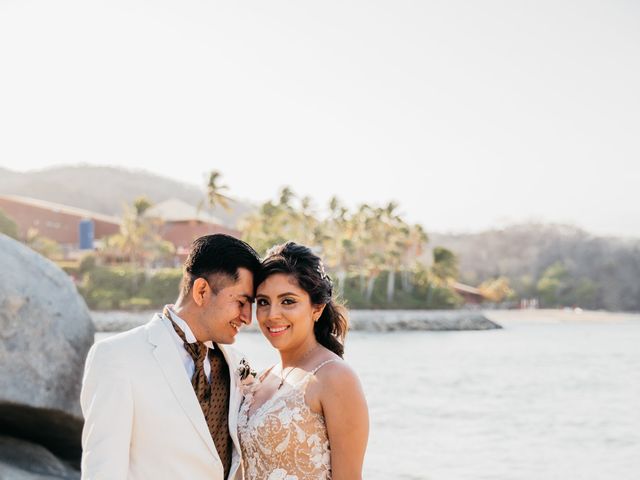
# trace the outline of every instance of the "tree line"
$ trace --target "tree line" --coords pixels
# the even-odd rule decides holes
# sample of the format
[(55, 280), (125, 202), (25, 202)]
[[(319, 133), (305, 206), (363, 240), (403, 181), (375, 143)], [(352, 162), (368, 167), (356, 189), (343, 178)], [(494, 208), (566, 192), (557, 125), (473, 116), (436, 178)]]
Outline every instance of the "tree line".
[(450, 283), (457, 278), (457, 259), (454, 253), (442, 247), (434, 248), (432, 257), (428, 259), (426, 248), (429, 238), (422, 225), (409, 223), (403, 219), (397, 203), (389, 202), (383, 205), (362, 204), (350, 210), (334, 195), (324, 209), (318, 209), (309, 197), (296, 195), (290, 187), (283, 187), (275, 199), (264, 202), (255, 212), (244, 219), (240, 226), (244, 239), (263, 255), (274, 245), (290, 240), (309, 246), (322, 257), (326, 268), (339, 292), (349, 305), (359, 308), (448, 308), (460, 305), (462, 300), (450, 287)]
[[(350, 209), (335, 196), (321, 209), (308, 197), (299, 196), (289, 187), (283, 187), (275, 198), (259, 205), (239, 225), (244, 238), (263, 256), (271, 246), (290, 240), (308, 245), (321, 256), (338, 292), (351, 308), (453, 308), (464, 303), (452, 288), (454, 280), (478, 287), (486, 301), (506, 307), (517, 306), (520, 299), (535, 298), (541, 307), (578, 306), (591, 309), (640, 310), (640, 241), (595, 237), (575, 227), (544, 224), (518, 225), (476, 234), (456, 235), (427, 234), (421, 225), (407, 223), (399, 211), (399, 205), (393, 202), (377, 205), (364, 203)], [(120, 233), (104, 239), (100, 248), (80, 264), (62, 261), (62, 247), (32, 230), (19, 239), (44, 255), (55, 260), (78, 280), (79, 288), (92, 308), (156, 307), (179, 281), (180, 273), (173, 245), (160, 237), (162, 222), (145, 214), (153, 204), (144, 196), (124, 208)], [(230, 201), (218, 171), (211, 171), (207, 177), (206, 194), (198, 208), (227, 207)], [(16, 223), (0, 210), (0, 232), (19, 238)]]
[(640, 311), (640, 240), (632, 238), (612, 238), (595, 236), (573, 226), (555, 224), (527, 223), (473, 234), (459, 235), (432, 235), (435, 241), (455, 251), (459, 259), (460, 277), (462, 281), (472, 284), (491, 278), (507, 278), (515, 299), (537, 298), (540, 306), (549, 308), (577, 306), (588, 309), (602, 309), (614, 311)]

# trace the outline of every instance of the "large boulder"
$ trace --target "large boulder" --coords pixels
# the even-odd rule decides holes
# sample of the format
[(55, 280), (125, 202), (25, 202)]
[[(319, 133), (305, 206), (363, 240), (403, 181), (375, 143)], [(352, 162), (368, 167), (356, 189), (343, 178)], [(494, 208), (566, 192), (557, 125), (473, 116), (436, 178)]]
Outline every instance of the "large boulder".
[(42, 446), (17, 439), (0, 435), (0, 478), (4, 480), (40, 480), (49, 479), (80, 480), (80, 472), (67, 465)]
[(17, 241), (0, 234), (0, 366), (0, 430), (3, 434), (28, 440), (42, 445), (62, 458), (77, 460), (81, 453), (80, 439), (82, 420), (79, 398), (84, 361), (88, 351), (94, 340), (94, 327), (86, 305), (69, 276), (53, 263)]

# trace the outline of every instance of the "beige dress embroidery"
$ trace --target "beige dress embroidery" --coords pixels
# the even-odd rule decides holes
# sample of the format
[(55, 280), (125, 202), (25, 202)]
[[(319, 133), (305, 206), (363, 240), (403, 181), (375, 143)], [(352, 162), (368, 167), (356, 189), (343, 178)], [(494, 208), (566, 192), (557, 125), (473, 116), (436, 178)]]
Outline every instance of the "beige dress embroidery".
[(242, 451), (245, 480), (331, 480), (330, 449), (324, 416), (310, 410), (304, 399), (307, 385), (314, 374), (324, 365), (337, 360), (332, 359), (324, 362), (295, 383), (287, 383), (255, 411), (249, 415), (255, 389), (251, 390), (246, 394), (240, 409), (238, 420), (238, 431)]

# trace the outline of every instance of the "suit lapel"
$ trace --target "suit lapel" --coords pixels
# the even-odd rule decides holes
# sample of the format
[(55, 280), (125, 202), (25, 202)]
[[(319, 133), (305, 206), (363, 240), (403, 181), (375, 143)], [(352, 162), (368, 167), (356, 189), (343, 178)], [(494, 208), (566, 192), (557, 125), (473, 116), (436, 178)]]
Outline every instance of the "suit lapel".
[(218, 455), (201, 408), (191, 384), (188, 378), (178, 351), (169, 331), (160, 316), (156, 315), (148, 325), (148, 341), (155, 346), (153, 354), (166, 380), (180, 405), (198, 433), (206, 444), (213, 455), (219, 459)]

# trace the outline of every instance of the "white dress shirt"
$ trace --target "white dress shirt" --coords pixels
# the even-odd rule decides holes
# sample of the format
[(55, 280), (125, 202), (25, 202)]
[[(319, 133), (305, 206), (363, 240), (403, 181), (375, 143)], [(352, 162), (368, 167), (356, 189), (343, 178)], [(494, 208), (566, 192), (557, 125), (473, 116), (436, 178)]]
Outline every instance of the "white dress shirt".
[[(179, 351), (183, 361), (184, 366), (190, 380), (192, 379), (195, 369), (195, 365), (191, 356), (184, 346), (184, 343), (171, 324), (171, 320), (185, 333), (185, 337), (188, 343), (196, 343), (197, 341), (192, 331), (186, 322), (175, 313), (172, 309), (172, 305), (167, 305), (171, 318), (170, 319), (163, 315), (163, 321), (165, 325), (171, 333), (173, 339)], [(206, 376), (210, 381), (211, 366), (207, 356), (204, 362), (204, 371)], [(203, 343), (210, 349), (214, 349), (215, 347), (212, 341), (208, 341)]]

